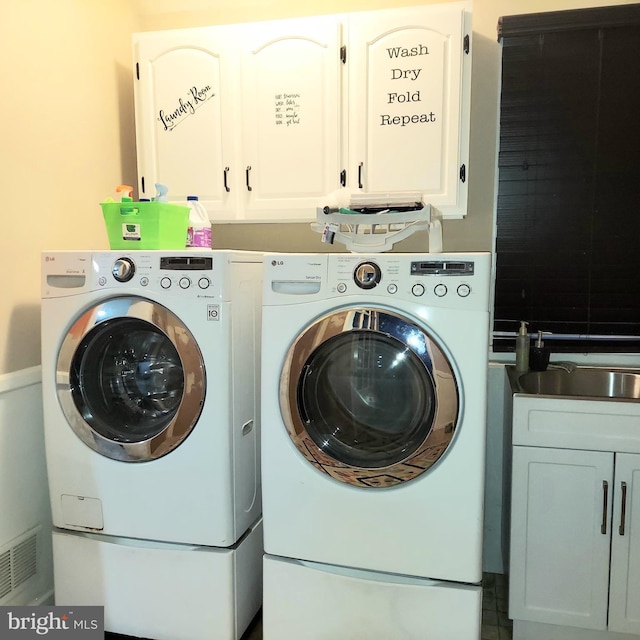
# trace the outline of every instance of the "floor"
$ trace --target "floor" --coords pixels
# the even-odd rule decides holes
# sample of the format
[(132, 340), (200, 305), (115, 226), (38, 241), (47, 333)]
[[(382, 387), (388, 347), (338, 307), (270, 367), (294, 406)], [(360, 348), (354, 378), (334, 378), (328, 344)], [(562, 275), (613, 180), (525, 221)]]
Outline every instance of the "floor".
[[(507, 616), (508, 590), (507, 577), (500, 574), (487, 574), (483, 575), (483, 618), (481, 640), (512, 640), (512, 625)], [(262, 640), (262, 623), (261, 614), (259, 613), (240, 640)], [(105, 640), (130, 640), (129, 636), (106, 633)]]
[(483, 577), (483, 608), (481, 640), (512, 640), (512, 622), (508, 617), (508, 577), (501, 574), (493, 574), (485, 573)]

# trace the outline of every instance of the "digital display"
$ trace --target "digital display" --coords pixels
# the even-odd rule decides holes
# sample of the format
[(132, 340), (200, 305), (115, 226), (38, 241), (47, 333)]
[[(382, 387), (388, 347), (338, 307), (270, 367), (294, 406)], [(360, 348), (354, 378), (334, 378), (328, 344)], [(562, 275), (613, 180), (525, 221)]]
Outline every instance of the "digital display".
[(213, 258), (200, 256), (180, 256), (170, 257), (160, 257), (160, 269), (167, 270), (196, 270), (200, 271), (213, 269)]
[(439, 260), (441, 261), (415, 261), (411, 262), (411, 275), (431, 275), (448, 276), (473, 275), (474, 271), (474, 262), (447, 261)]

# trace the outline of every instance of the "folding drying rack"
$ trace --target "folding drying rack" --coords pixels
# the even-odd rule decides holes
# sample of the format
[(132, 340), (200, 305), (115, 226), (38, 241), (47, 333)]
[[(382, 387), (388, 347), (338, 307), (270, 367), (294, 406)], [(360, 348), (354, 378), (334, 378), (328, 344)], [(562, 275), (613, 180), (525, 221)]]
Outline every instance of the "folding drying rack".
[(394, 244), (412, 235), (415, 231), (429, 230), (429, 253), (442, 253), (442, 230), (441, 221), (435, 208), (423, 203), (421, 195), (413, 193), (407, 194), (365, 194), (351, 199), (348, 207), (334, 207), (327, 205), (316, 209), (316, 222), (311, 224), (313, 230), (322, 234), (322, 241), (332, 244), (337, 241), (345, 245), (347, 249), (353, 252), (382, 252), (390, 250)]

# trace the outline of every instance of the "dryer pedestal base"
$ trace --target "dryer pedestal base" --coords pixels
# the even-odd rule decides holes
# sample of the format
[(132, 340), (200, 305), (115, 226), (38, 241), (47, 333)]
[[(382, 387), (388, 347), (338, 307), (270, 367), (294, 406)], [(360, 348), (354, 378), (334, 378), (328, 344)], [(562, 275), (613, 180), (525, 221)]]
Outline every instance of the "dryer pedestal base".
[(370, 640), (388, 640), (393, 637), (408, 640), (469, 640), (481, 638), (482, 587), (366, 571), (264, 555), (264, 567), (263, 640), (325, 640), (331, 638), (366, 638)]
[(159, 640), (238, 640), (260, 608), (262, 592), (262, 522), (261, 518), (237, 544), (229, 548), (218, 548), (160, 543), (57, 530), (53, 534), (55, 601), (57, 605), (104, 605), (105, 631)]

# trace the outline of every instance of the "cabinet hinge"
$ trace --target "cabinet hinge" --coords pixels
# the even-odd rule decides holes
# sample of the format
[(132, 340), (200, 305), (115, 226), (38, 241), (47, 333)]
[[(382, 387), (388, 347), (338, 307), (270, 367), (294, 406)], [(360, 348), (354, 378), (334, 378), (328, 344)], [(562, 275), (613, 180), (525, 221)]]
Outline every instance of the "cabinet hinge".
[(463, 184), (466, 180), (466, 166), (464, 163), (460, 168), (460, 179)]
[(139, 64), (140, 63), (136, 62), (136, 77), (139, 81), (140, 77), (139, 68)]
[(465, 35), (463, 43), (463, 49), (465, 54), (468, 54), (470, 49), (470, 40), (469, 35)]
[(342, 187), (345, 187), (346, 185), (346, 170), (343, 169), (340, 173), (340, 183)]
[(346, 53), (347, 55), (346, 49), (346, 45), (344, 45), (340, 47), (340, 59), (343, 64), (346, 64)]

